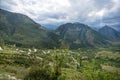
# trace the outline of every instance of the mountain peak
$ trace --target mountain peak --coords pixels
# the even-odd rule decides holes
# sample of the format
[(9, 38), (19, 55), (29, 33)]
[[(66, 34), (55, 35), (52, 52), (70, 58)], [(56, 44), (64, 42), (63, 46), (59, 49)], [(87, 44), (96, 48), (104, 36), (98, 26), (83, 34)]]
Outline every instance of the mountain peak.
[[(65, 29), (72, 28), (84, 28), (82, 27), (86, 28), (90, 28), (88, 26), (82, 23), (77, 22), (73, 23), (66, 23), (62, 25), (59, 26), (62, 26), (57, 29), (62, 28), (67, 28)], [(63, 26), (65, 27), (62, 27)]]
[(46, 48), (50, 48), (57, 47), (56, 43), (57, 44), (59, 43), (58, 41), (60, 40), (55, 39), (57, 40), (53, 40), (55, 37), (56, 39), (56, 34), (53, 33), (47, 30), (42, 26), (33, 21), (32, 19), (27, 16), (22, 14), (16, 13), (11, 12), (0, 9), (0, 38), (4, 40), (7, 43), (12, 44), (16, 44), (16, 46), (32, 47)]
[(108, 44), (107, 40), (96, 31), (92, 30), (91, 28), (84, 24), (80, 23), (68, 23), (64, 24), (57, 28), (56, 33), (58, 34), (63, 38), (62, 43), (67, 46), (68, 46), (73, 49), (75, 48), (84, 47), (90, 47), (90, 46), (94, 47), (100, 45), (104, 45)]
[(109, 29), (116, 30), (107, 25), (104, 26), (100, 29)]
[(100, 29), (99, 30), (100, 33), (104, 36), (113, 41), (119, 41), (120, 39), (120, 32), (119, 32), (112, 28), (108, 26), (105, 26)]

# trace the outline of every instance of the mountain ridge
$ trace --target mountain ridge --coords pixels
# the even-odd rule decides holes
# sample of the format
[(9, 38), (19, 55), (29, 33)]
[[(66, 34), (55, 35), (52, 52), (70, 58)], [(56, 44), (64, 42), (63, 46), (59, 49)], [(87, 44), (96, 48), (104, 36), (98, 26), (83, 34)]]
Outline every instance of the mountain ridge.
[(106, 25), (105, 26), (99, 29), (99, 32), (104, 36), (113, 41), (120, 41), (120, 32), (119, 32), (112, 28)]
[[(7, 11), (0, 9), (0, 36), (6, 43), (15, 44), (19, 46), (23, 46), (22, 45), (29, 47), (28, 46), (32, 47), (47, 48), (53, 48), (55, 47), (60, 48), (65, 47), (72, 49), (76, 49), (82, 47), (93, 47), (106, 46), (110, 45), (110, 44), (109, 40), (114, 41), (102, 34), (101, 33), (100, 31), (97, 31), (93, 29), (89, 26), (85, 24), (77, 22), (73, 23), (68, 23), (60, 25), (56, 30), (49, 30), (43, 26), (35, 22), (35, 21), (28, 17), (28, 16), (17, 13), (15, 13)], [(116, 34), (116, 31), (113, 31), (113, 29), (112, 29), (113, 33), (109, 33), (109, 35), (111, 34)], [(116, 40), (119, 41), (119, 40), (120, 39)], [(102, 33), (104, 33), (103, 31)], [(112, 35), (114, 36), (116, 35)]]
[[(47, 48), (51, 48), (56, 47), (58, 47), (54, 45), (58, 44), (58, 41), (53, 41), (53, 39), (51, 38), (52, 37), (47, 35), (54, 32), (51, 32), (42, 26), (38, 24), (28, 17), (28, 16), (20, 14), (10, 12), (0, 9), (0, 19), (1, 17), (0, 22), (0, 37), (3, 38), (6, 43), (11, 44), (16, 44), (18, 46), (33, 47), (31, 46), (35, 47), (44, 48), (42, 47)], [(51, 45), (48, 45), (49, 44)]]
[(56, 33), (62, 37), (63, 39), (63, 44), (67, 44), (65, 45), (71, 48), (85, 47), (89, 46), (88, 47), (92, 46), (93, 47), (104, 45), (108, 45), (109, 43), (105, 37), (104, 37), (96, 31), (92, 29), (88, 26), (84, 24), (78, 23), (68, 23), (64, 24), (60, 26), (56, 29)]

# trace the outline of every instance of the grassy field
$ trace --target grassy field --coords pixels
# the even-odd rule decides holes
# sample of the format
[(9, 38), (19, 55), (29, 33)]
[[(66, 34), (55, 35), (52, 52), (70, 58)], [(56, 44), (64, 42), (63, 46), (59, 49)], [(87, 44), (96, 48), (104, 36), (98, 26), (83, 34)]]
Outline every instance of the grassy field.
[(44, 50), (32, 48), (31, 49), (27, 48), (20, 48), (13, 46), (5, 46), (3, 50), (0, 50), (0, 80), (120, 80), (120, 50), (118, 47), (102, 48), (81, 48), (77, 50), (60, 49), (48, 50)]

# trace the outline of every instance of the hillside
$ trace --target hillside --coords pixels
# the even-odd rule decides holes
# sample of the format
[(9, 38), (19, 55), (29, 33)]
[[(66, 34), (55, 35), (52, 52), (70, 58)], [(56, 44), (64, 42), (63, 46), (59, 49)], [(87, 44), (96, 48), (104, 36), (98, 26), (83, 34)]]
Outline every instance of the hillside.
[(65, 24), (64, 24), (58, 27), (60, 28), (57, 28), (56, 33), (62, 37), (63, 38), (62, 43), (63, 46), (72, 48), (87, 47), (91, 47), (102, 46), (107, 45), (109, 44), (106, 38), (104, 37), (96, 31), (92, 29), (88, 26), (80, 23), (67, 23)]
[(58, 40), (56, 41), (51, 38), (51, 35), (48, 34), (52, 34), (56, 35), (54, 33), (49, 31), (44, 27), (38, 24), (31, 19), (29, 17), (22, 14), (14, 13), (10, 12), (0, 9), (0, 36), (6, 43), (11, 44), (16, 44), (17, 46), (32, 47), (47, 48), (51, 48), (59, 46), (55, 44), (59, 44)]
[(115, 48), (112, 50), (110, 50), (114, 48), (91, 48), (91, 49), (86, 48), (77, 50), (59, 49), (44, 50), (32, 48), (20, 48), (12, 46), (4, 46), (6, 47), (2, 50), (0, 50), (0, 80), (120, 80), (120, 63), (119, 65), (120, 60), (120, 56), (119, 51), (115, 50), (118, 48)]
[(100, 33), (104, 36), (113, 41), (120, 41), (120, 32), (119, 32), (112, 28), (106, 25), (107, 26), (105, 26), (100, 29), (99, 30)]

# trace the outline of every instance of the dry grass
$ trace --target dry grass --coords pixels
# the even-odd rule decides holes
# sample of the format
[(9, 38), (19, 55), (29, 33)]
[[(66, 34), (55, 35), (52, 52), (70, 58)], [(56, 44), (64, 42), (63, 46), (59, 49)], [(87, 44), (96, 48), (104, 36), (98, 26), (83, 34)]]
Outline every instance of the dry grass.
[(111, 72), (120, 72), (120, 68), (113, 67), (108, 65), (101, 65), (103, 70), (105, 70)]

